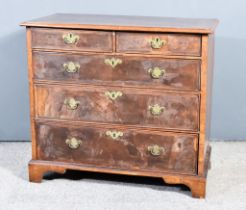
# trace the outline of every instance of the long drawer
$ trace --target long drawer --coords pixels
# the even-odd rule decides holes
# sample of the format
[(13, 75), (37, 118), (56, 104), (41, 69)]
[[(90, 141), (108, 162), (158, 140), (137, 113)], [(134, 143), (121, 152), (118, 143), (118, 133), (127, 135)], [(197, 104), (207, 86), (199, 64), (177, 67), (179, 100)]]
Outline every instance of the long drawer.
[(200, 60), (171, 59), (155, 58), (132, 56), (97, 55), (93, 54), (87, 55), (79, 54), (55, 53), (33, 52), (33, 60), (34, 78), (38, 80), (43, 80), (64, 81), (85, 83), (94, 84), (98, 84), (133, 85), (143, 87), (160, 88), (180, 90), (199, 90), (200, 86), (199, 82), (200, 80)]
[(176, 129), (194, 131), (198, 131), (199, 105), (199, 95), (197, 94), (175, 93), (159, 91), (142, 90), (127, 88), (98, 87), (94, 86), (86, 87), (88, 86), (75, 86), (43, 85), (35, 85), (35, 101), (37, 101), (36, 106), (36, 117), (41, 118), (49, 118), (86, 121), (112, 123), (133, 125), (154, 127), (158, 127), (168, 129)]
[(112, 32), (103, 31), (83, 30), (78, 30), (56, 29), (34, 28), (32, 28), (32, 47), (34, 48), (58, 50), (89, 51), (108, 52), (112, 52), (113, 50)]
[(45, 160), (78, 163), (92, 166), (131, 170), (145, 170), (158, 171), (162, 172), (167, 171), (191, 174), (195, 174), (197, 169), (197, 148), (198, 140), (197, 135), (172, 133), (168, 132), (155, 132), (151, 133), (143, 130), (139, 131), (126, 129), (117, 129), (109, 127), (103, 128), (96, 128), (95, 126), (69, 125), (65, 125), (48, 123), (36, 123), (38, 159)]

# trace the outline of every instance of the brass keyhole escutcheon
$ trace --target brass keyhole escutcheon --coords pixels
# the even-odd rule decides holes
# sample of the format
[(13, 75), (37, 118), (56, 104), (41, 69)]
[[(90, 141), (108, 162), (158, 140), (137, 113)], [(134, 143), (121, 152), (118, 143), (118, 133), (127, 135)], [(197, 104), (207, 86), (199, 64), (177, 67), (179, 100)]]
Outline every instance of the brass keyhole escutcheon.
[(105, 59), (104, 62), (105, 64), (110, 66), (114, 69), (117, 65), (122, 64), (122, 60), (117, 58), (108, 58), (110, 59)]
[(155, 37), (151, 39), (150, 43), (152, 48), (155, 49), (159, 49), (168, 43), (167, 42), (166, 40), (163, 40), (159, 37)]
[(122, 96), (124, 94), (120, 91), (107, 91), (105, 92), (105, 96), (106, 96), (110, 99), (112, 100), (116, 100), (117, 98)]
[(148, 146), (148, 148), (147, 148), (151, 155), (155, 156), (159, 156), (165, 152), (165, 151), (164, 147), (161, 147), (157, 145), (150, 145), (152, 146)]
[(68, 106), (66, 107), (71, 110), (76, 110), (78, 107), (80, 103), (80, 101), (78, 101), (73, 98), (68, 98), (70, 99), (65, 99), (64, 104)]
[(118, 138), (123, 136), (123, 132), (119, 131), (106, 131), (106, 136), (108, 136), (112, 138), (114, 140), (118, 140)]
[(79, 36), (72, 33), (69, 33), (62, 36), (62, 37), (65, 43), (68, 44), (74, 44), (78, 42), (79, 40)]

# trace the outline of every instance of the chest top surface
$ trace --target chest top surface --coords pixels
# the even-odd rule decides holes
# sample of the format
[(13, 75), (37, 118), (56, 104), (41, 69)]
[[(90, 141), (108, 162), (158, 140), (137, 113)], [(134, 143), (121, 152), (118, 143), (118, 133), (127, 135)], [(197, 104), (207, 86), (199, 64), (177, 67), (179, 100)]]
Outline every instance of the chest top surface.
[(65, 28), (88, 29), (115, 30), (142, 31), (178, 32), (185, 33), (197, 33), (206, 34), (213, 33), (218, 23), (218, 20), (214, 19), (174, 18), (170, 17), (154, 17), (134, 16), (112, 15), (103, 15), (81, 14), (55, 14), (40, 18), (25, 22), (20, 25), (25, 26), (44, 27)]

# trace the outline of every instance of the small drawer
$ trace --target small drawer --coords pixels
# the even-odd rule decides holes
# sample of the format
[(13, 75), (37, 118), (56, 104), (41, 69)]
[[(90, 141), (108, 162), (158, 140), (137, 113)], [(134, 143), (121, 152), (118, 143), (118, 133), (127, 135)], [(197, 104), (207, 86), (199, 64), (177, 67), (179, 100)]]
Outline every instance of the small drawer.
[(180, 34), (150, 33), (137, 33), (119, 32), (116, 36), (116, 48), (117, 52), (130, 53), (139, 53), (154, 54), (158, 54), (178, 56), (201, 56), (201, 35)]
[(36, 106), (36, 113), (38, 118), (47, 118), (73, 120), (77, 120), (97, 122), (134, 125), (138, 126), (181, 130), (198, 131), (199, 101), (199, 94), (173, 93), (167, 93), (160, 91), (132, 89), (133, 88), (91, 87), (62, 86), (54, 85), (36, 85), (35, 88)]
[(65, 50), (88, 51), (108, 52), (112, 52), (113, 47), (112, 38), (112, 32), (85, 30), (76, 30), (54, 29), (32, 28), (32, 47), (35, 48)]
[(197, 156), (197, 148), (198, 140), (197, 135), (166, 132), (155, 132), (126, 129), (118, 129), (108, 126), (103, 128), (99, 128), (92, 126), (65, 124), (61, 125), (46, 122), (46, 123), (36, 123), (38, 159), (52, 161), (56, 161), (81, 164), (88, 166), (104, 167), (125, 170), (142, 170), (156, 172), (173, 172), (189, 174), (196, 174)]
[(200, 60), (171, 59), (151, 58), (132, 56), (99, 55), (92, 54), (90, 55), (84, 55), (59, 53), (33, 52), (33, 60), (34, 78), (38, 80), (62, 81), (75, 82), (94, 84), (128, 85), (142, 87), (182, 90), (191, 90), (195, 91), (200, 89)]

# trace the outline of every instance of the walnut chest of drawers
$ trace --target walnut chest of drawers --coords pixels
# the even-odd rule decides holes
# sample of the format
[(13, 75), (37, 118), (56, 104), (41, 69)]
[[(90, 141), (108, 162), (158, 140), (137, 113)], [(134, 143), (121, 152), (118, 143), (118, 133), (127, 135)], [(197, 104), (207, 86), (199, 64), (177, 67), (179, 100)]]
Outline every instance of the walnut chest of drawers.
[(210, 107), (211, 86), (213, 62), (213, 35), (217, 20), (141, 17), (55, 14), (50, 16), (27, 22), (22, 23), (27, 29), (27, 41), (30, 95), (30, 105), (32, 148), (32, 159), (29, 163), (29, 171), (30, 181), (41, 182), (44, 173), (48, 171), (63, 173), (67, 170), (77, 170), (142, 176), (161, 177), (166, 183), (187, 185), (191, 190), (193, 197), (204, 197), (205, 193), (207, 172), (210, 164), (210, 153), (211, 149), (208, 143), (209, 135)]

